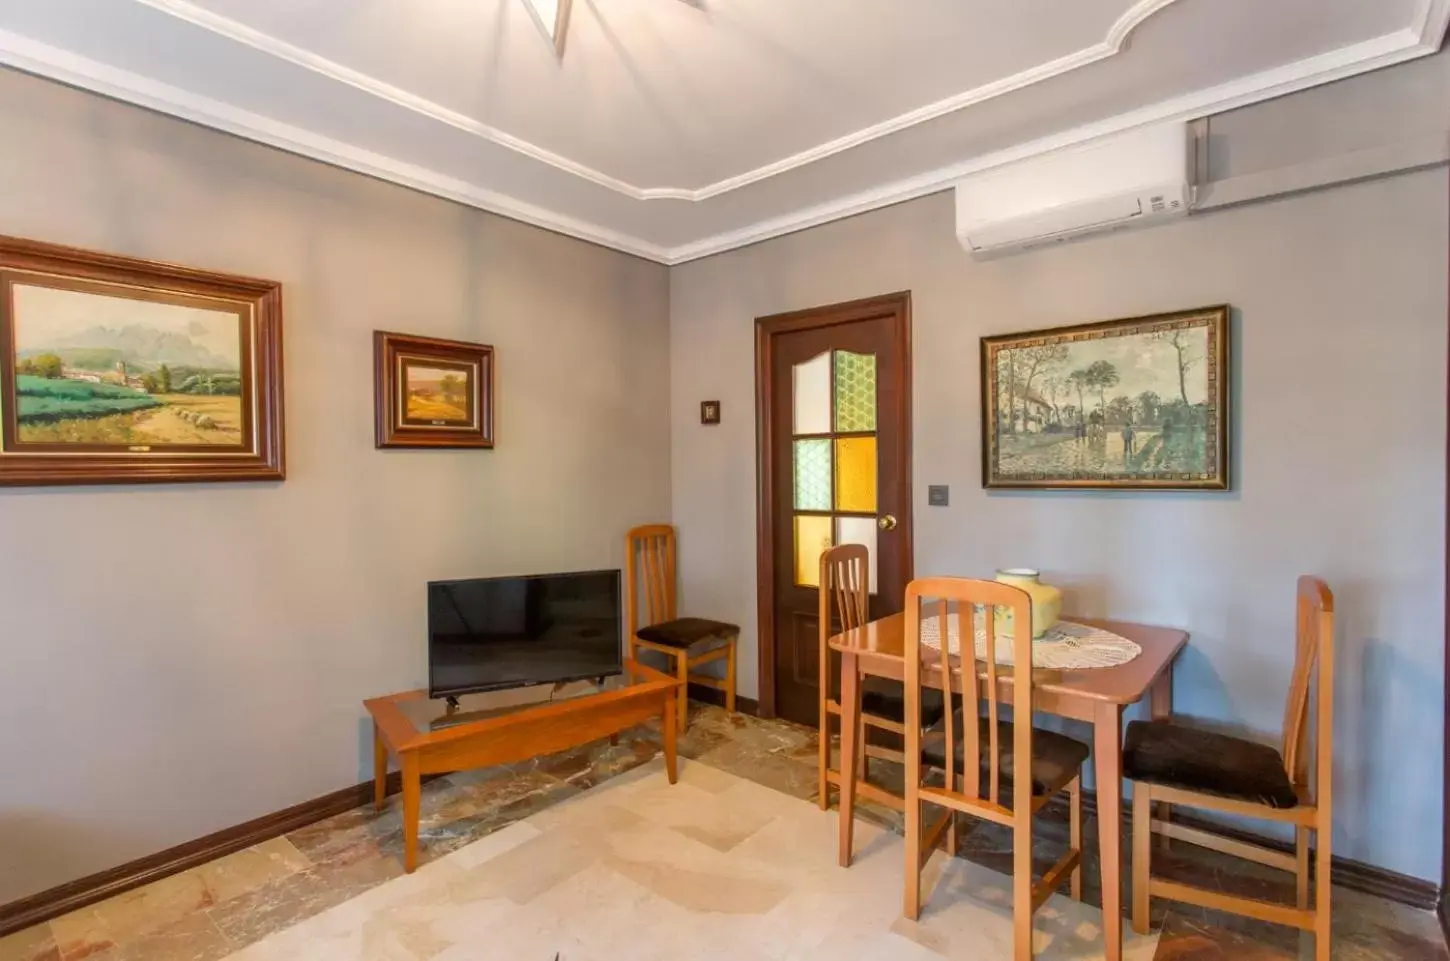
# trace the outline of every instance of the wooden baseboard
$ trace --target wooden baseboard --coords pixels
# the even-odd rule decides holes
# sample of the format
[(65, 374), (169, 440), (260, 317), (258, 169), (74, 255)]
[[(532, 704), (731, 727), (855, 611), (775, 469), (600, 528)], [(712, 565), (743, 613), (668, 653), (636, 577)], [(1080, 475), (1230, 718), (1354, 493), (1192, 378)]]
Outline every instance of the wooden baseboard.
[[(78, 909), (247, 848), (373, 801), (373, 783), (369, 780), (143, 858), (50, 889), (0, 907), (0, 937), (61, 916)], [(401, 791), (401, 776), (395, 771), (388, 776), (388, 795)]]
[[(313, 799), (294, 806), (87, 877), (81, 878), (0, 907), (0, 937), (54, 919), (70, 912), (236, 852), (371, 802), (374, 791), (371, 780)], [(724, 692), (701, 685), (690, 685), (690, 698), (723, 707)], [(759, 706), (754, 699), (737, 696), (737, 711), (756, 717)], [(389, 774), (387, 793), (392, 796), (401, 790), (400, 774), (396, 771)]]
[[(1333, 883), (1346, 889), (1379, 897), (1421, 910), (1432, 911), (1441, 907), (1442, 893), (1438, 884), (1351, 859), (1333, 856), (1331, 868)], [(1222, 825), (1174, 806), (1172, 820), (1189, 827), (1210, 831), (1233, 840), (1264, 847), (1275, 851), (1292, 854), (1294, 850), (1292, 843), (1268, 837), (1249, 830)], [(1044, 809), (1065, 820), (1067, 816), (1066, 796), (1059, 796)], [(1084, 790), (1083, 805), (1085, 816), (1096, 817), (1096, 795), (1092, 790)], [(1131, 823), (1131, 804), (1125, 799), (1122, 817), (1125, 824), (1124, 838), (1130, 837)], [(1445, 913), (1441, 908), (1442, 926), (1446, 926)]]
[[(692, 683), (689, 687), (688, 694), (690, 699), (723, 707), (725, 702), (725, 696), (723, 691), (700, 684)], [(736, 706), (737, 712), (752, 716), (758, 716), (758, 702), (754, 699), (737, 695), (736, 700)]]

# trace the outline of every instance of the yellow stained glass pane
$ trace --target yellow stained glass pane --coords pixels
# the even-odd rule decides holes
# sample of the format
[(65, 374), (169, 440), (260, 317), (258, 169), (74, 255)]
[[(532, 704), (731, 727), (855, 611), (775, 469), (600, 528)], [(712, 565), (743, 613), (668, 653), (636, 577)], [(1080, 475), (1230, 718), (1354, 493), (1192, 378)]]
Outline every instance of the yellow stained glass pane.
[(819, 567), (821, 554), (832, 545), (832, 518), (828, 516), (796, 515), (795, 520), (795, 558), (796, 570), (795, 581), (799, 586), (819, 587)]
[(875, 512), (877, 508), (877, 446), (875, 436), (836, 439), (835, 487), (836, 491), (836, 509), (840, 511), (863, 512)]

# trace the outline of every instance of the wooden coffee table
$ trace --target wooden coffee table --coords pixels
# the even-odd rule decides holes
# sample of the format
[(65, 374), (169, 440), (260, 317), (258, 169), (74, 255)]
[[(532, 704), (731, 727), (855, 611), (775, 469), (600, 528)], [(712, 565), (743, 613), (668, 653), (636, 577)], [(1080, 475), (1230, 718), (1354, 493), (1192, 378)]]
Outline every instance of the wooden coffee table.
[[(469, 714), (449, 715), (442, 702), (429, 700), (425, 691), (417, 690), (371, 699), (363, 702), (374, 722), (375, 804), (380, 811), (385, 805), (389, 751), (398, 758), (402, 779), (405, 868), (410, 874), (417, 867), (417, 855), (422, 777), (511, 763), (553, 753), (609, 736), (658, 716), (663, 729), (663, 750), (670, 784), (677, 780), (676, 697), (684, 696), (677, 679), (632, 660), (624, 665), (625, 686), (574, 697)], [(438, 727), (434, 720), (458, 720)]]

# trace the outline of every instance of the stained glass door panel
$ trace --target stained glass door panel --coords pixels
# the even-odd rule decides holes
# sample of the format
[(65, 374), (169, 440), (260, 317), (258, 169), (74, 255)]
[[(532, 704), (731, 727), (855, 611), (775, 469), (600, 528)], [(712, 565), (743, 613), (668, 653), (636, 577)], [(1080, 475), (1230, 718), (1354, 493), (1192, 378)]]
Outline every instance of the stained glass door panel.
[(763, 628), (763, 650), (771, 650), (771, 663), (762, 666), (762, 704), (772, 703), (780, 716), (811, 724), (818, 716), (819, 566), (823, 551), (836, 544), (861, 544), (867, 548), (872, 618), (899, 611), (910, 572), (909, 541), (901, 527), (909, 524), (908, 445), (909, 431), (906, 297), (891, 297), (872, 312), (801, 324), (805, 313), (779, 319), (781, 330), (771, 333), (771, 319), (761, 323), (769, 369), (768, 409), (763, 413), (772, 470), (762, 478), (761, 496), (770, 506), (769, 551), (773, 598), (768, 632)]
[(824, 549), (844, 541), (845, 531), (852, 531), (853, 543), (866, 543), (863, 532), (868, 524), (873, 532), (878, 505), (877, 414), (877, 357), (873, 354), (838, 349), (821, 353), (792, 367), (792, 479), (794, 519), (793, 555), (796, 585), (804, 587), (819, 586), (819, 558)]

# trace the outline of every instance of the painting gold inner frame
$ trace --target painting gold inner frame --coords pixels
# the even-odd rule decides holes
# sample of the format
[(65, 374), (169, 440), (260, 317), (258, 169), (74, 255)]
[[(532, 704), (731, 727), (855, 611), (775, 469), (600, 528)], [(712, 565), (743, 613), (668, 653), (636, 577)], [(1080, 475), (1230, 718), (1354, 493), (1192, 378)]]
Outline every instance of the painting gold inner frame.
[[(462, 429), (477, 430), (481, 404), (482, 370), (477, 362), (462, 362), (416, 353), (399, 353), (395, 358), (396, 410), (397, 422), (410, 428), (455, 431)], [(407, 412), (409, 387), (408, 370), (414, 367), (457, 372), (464, 378), (466, 413), (464, 419), (410, 417)]]
[[(256, 387), (256, 310), (250, 302), (114, 281), (95, 280), (8, 267), (0, 271), (0, 386), (0, 447), (6, 455), (42, 454), (48, 457), (81, 457), (98, 454), (139, 459), (169, 454), (185, 455), (189, 458), (230, 459), (255, 457), (259, 448)], [(26, 286), (60, 290), (102, 297), (199, 309), (235, 317), (237, 326), (240, 427), (236, 444), (131, 443), (92, 443), (57, 441), (26, 441), (21, 436), (17, 374), (17, 314), (15, 289)]]

